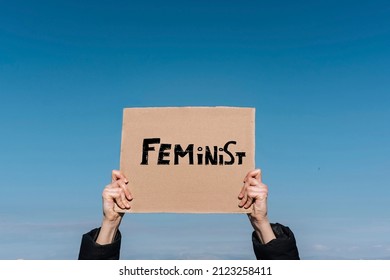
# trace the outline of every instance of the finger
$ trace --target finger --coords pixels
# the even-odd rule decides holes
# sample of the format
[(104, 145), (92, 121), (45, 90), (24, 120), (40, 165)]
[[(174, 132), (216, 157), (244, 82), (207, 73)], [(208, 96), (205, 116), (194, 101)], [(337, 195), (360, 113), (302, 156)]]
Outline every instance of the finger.
[(115, 181), (110, 184), (106, 186), (106, 188), (111, 189), (116, 189), (120, 188), (120, 182), (121, 181), (117, 180)]
[(126, 207), (122, 200), (122, 195), (120, 189), (112, 189), (108, 191), (107, 195), (113, 199), (113, 200), (118, 207), (122, 209), (125, 209)]
[(121, 171), (117, 170), (112, 170), (112, 182), (114, 182), (118, 180), (123, 179), (127, 182), (128, 182), (127, 179)]
[(244, 179), (244, 183), (247, 182), (250, 178), (254, 178), (262, 180), (261, 179), (261, 170), (259, 169), (254, 169), (256, 170), (249, 171), (245, 177)]
[(247, 182), (248, 186), (259, 186), (260, 184), (260, 182), (255, 178), (250, 178)]
[(261, 169), (257, 169), (254, 171), (258, 171), (257, 172), (255, 176), (256, 179), (260, 182), (262, 182), (262, 173)]
[(122, 209), (126, 209), (127, 207), (125, 200), (123, 198), (124, 194), (118, 190), (117, 190), (115, 198), (115, 203)]
[(246, 203), (248, 199), (247, 192), (244, 192), (243, 197), (239, 203), (238, 205), (239, 207), (243, 207)]
[(120, 193), (121, 196), (120, 197), (123, 205), (125, 205), (125, 208), (128, 209), (130, 208), (130, 206), (129, 202), (126, 197), (125, 193), (122, 191)]
[(249, 177), (250, 179), (250, 175), (251, 171), (249, 171), (244, 178), (243, 181), (244, 185), (247, 181)]
[(250, 185), (248, 179), (244, 184), (238, 196), (239, 199), (243, 199), (246, 193), (248, 188)]
[(262, 180), (262, 174), (260, 169), (256, 169), (248, 173), (248, 177), (250, 178), (254, 178), (258, 181), (261, 182)]
[(248, 199), (242, 207), (246, 209), (250, 208), (250, 207), (258, 201), (261, 201), (261, 197), (263, 194), (263, 193), (259, 188), (254, 186), (250, 186), (249, 188), (248, 186), (247, 193)]
[(243, 208), (247, 209), (253, 204), (254, 200), (252, 197), (248, 196), (248, 198), (246, 202), (243, 206)]
[(132, 199), (132, 197), (130, 191), (128, 190), (126, 182), (124, 180), (121, 180), (117, 181), (117, 182), (119, 186), (122, 190), (127, 200), (131, 201)]
[(109, 193), (113, 199), (117, 199), (118, 197), (116, 193), (120, 193), (122, 197), (122, 192), (124, 197), (126, 201), (130, 201), (133, 199), (130, 192), (127, 188), (127, 184), (125, 183), (124, 179), (120, 179), (122, 180), (118, 180), (112, 183), (105, 188), (109, 191), (110, 191)]
[(120, 198), (116, 199), (115, 198), (115, 202), (118, 207), (122, 209), (126, 209), (126, 205), (124, 204)]
[(119, 170), (112, 170), (112, 183), (116, 181), (117, 181), (117, 180), (122, 178), (122, 175)]
[(252, 179), (258, 184), (249, 186), (247, 189), (248, 196), (256, 200), (257, 199), (262, 197), (267, 196), (268, 192), (268, 188), (265, 184), (261, 184), (256, 181), (256, 179)]
[(244, 197), (246, 186), (246, 184), (244, 184), (238, 196), (239, 199), (242, 199)]

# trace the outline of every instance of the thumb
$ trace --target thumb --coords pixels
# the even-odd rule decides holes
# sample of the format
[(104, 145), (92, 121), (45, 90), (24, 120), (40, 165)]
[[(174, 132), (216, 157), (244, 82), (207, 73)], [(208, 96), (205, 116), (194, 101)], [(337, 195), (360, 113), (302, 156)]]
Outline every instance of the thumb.
[(261, 184), (262, 180), (262, 174), (261, 169), (258, 169), (254, 170), (252, 174), (251, 174), (253, 178), (257, 179)]

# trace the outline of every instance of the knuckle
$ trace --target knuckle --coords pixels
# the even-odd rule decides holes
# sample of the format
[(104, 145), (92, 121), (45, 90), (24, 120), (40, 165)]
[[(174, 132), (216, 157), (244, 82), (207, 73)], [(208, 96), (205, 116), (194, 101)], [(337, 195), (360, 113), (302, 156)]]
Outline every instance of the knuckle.
[(252, 178), (249, 183), (252, 185), (257, 185), (260, 183), (254, 178)]

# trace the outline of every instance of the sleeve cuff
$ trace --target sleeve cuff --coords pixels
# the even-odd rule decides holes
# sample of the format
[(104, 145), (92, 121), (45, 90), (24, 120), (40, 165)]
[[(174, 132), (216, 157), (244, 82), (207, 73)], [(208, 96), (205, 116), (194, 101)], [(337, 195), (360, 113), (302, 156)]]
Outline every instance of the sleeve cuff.
[(254, 251), (257, 259), (266, 260), (299, 260), (299, 255), (298, 250), (296, 245), (296, 241), (293, 232), (289, 228), (277, 223), (275, 224), (271, 224), (272, 229), (277, 239), (272, 240), (266, 244), (262, 244), (258, 238), (255, 232), (252, 233), (252, 239)]
[(115, 236), (114, 240), (111, 244), (103, 245), (97, 244), (96, 241), (98, 235), (100, 231), (100, 228), (96, 228), (83, 235), (82, 238), (79, 255), (78, 260), (118, 260), (120, 256), (121, 234), (119, 230), (117, 232)]

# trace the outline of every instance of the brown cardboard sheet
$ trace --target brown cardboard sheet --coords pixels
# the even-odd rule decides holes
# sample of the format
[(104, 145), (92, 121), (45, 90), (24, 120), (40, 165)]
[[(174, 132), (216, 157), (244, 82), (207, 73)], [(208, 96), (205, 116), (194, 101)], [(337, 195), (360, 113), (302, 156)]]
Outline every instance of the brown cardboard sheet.
[(244, 213), (251, 210), (238, 207), (238, 195), (243, 184), (243, 180), (247, 172), (254, 169), (255, 147), (255, 108), (219, 107), (164, 107), (162, 108), (124, 108), (120, 162), (120, 169), (125, 174), (129, 181), (128, 187), (134, 198), (131, 202), (131, 209), (126, 212), (145, 213)]

